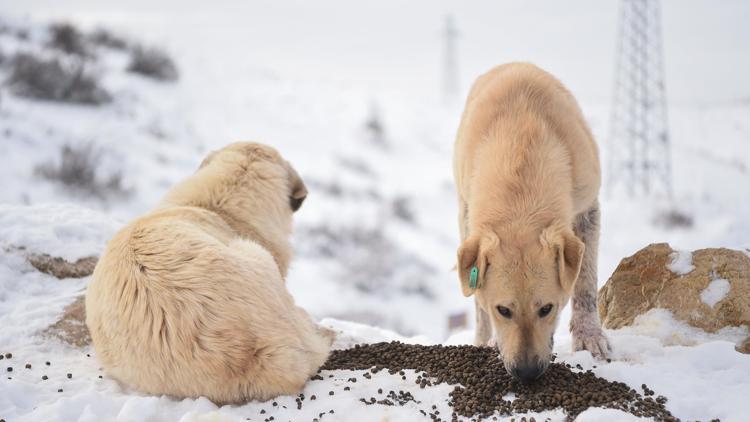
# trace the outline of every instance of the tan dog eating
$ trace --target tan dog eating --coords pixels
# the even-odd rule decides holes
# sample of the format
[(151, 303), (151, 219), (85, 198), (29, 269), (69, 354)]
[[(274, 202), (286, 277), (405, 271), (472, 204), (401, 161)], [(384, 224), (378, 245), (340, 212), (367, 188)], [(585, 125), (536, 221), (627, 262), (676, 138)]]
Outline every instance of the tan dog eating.
[(572, 317), (570, 326), (575, 350), (588, 350), (596, 357), (605, 358), (611, 349), (600, 325), (596, 307), (600, 169), (597, 146), (572, 95), (557, 79), (532, 64), (512, 63), (494, 68), (477, 79), (469, 95), (455, 142), (454, 173), (458, 194), (461, 243), (458, 252), (458, 268), (462, 291), (465, 296), (475, 295), (477, 322), (475, 344), (480, 345), (496, 344), (507, 370), (516, 377), (525, 380), (537, 379), (546, 369), (550, 360), (554, 332), (560, 312), (572, 296)]

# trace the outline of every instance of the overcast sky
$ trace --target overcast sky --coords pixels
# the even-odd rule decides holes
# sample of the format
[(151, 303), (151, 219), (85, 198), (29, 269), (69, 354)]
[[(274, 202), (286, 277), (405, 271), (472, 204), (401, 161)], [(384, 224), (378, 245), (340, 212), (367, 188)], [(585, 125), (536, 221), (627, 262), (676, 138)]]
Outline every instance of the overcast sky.
[[(324, 79), (373, 89), (412, 90), (417, 95), (441, 89), (441, 30), (446, 14), (454, 14), (459, 32), (458, 51), (461, 88), (465, 91), (477, 75), (495, 64), (517, 60), (534, 62), (556, 74), (579, 96), (590, 101), (608, 102), (612, 89), (619, 2), (598, 0), (558, 1), (466, 1), (420, 0), (415, 1), (381, 0), (374, 2), (335, 0), (314, 1), (282, 0), (237, 2), (223, 1), (189, 1), (4, 0), (3, 10), (13, 16), (42, 20), (71, 18), (89, 25), (106, 24), (163, 45), (179, 53), (203, 55), (206, 60), (220, 60), (231, 66), (233, 57), (240, 54), (256, 58), (257, 68), (301, 78)], [(667, 86), (670, 101), (677, 103), (709, 103), (750, 99), (750, 0), (665, 0), (662, 5)]]

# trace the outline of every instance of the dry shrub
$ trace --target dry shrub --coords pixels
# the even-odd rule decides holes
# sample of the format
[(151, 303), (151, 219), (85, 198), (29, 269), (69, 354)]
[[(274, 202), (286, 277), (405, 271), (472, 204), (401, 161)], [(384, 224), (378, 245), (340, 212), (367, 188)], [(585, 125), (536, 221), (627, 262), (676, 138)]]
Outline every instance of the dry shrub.
[(393, 295), (417, 295), (430, 299), (434, 297), (434, 293), (431, 289), (428, 280), (434, 273), (434, 268), (419, 257), (401, 248), (398, 243), (388, 237), (381, 227), (368, 229), (357, 226), (332, 227), (324, 224), (316, 226), (301, 227), (298, 231), (298, 235), (302, 240), (298, 243), (305, 246), (300, 252), (305, 255), (334, 261), (340, 263), (341, 267), (337, 278), (343, 283), (352, 286), (365, 293), (388, 298)]
[(407, 197), (403, 196), (397, 196), (391, 203), (391, 207), (393, 215), (400, 220), (406, 223), (412, 224), (416, 223), (416, 215), (413, 209), (413, 205), (411, 199)]
[(71, 24), (66, 22), (61, 22), (50, 25), (49, 29), (50, 33), (50, 37), (49, 46), (64, 52), (68, 54), (86, 57), (90, 56), (91, 54), (87, 46), (86, 40), (82, 33), (77, 28)]
[(654, 224), (669, 229), (674, 229), (689, 228), (693, 227), (694, 222), (692, 216), (685, 212), (675, 208), (670, 208), (672, 209), (663, 210), (657, 213), (653, 220)]
[(146, 48), (138, 46), (132, 50), (131, 60), (126, 70), (161, 81), (172, 81), (177, 80), (178, 76), (177, 68), (174, 62), (171, 58), (165, 51), (155, 48)]
[(50, 162), (35, 166), (35, 174), (48, 180), (60, 183), (74, 192), (103, 199), (114, 196), (126, 196), (129, 192), (123, 187), (121, 173), (116, 172), (104, 177), (99, 175), (97, 169), (100, 162), (101, 153), (93, 148), (91, 144), (84, 144), (76, 146), (63, 145), (61, 149), (61, 157), (58, 163)]
[(124, 38), (115, 34), (108, 30), (103, 28), (98, 28), (92, 33), (88, 37), (93, 44), (116, 50), (126, 50), (129, 46), (129, 42)]
[(36, 99), (97, 105), (111, 101), (111, 95), (100, 85), (97, 77), (86, 70), (82, 60), (74, 63), (64, 63), (57, 59), (50, 59), (40, 58), (28, 53), (19, 53), (11, 60), (10, 75), (7, 82), (12, 93), (21, 96)]

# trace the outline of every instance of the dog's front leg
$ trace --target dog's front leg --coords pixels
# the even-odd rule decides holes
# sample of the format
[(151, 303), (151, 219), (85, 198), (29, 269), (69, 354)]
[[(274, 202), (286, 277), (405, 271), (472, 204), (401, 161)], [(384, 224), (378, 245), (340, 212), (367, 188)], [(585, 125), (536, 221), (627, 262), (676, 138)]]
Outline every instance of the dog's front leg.
[(491, 324), (489, 320), (489, 317), (486, 313), (479, 305), (475, 300), (476, 319), (476, 323), (475, 340), (474, 342), (475, 346), (486, 346), (490, 345), (490, 340), (492, 336)]
[(608, 339), (602, 330), (597, 308), (597, 262), (600, 219), (598, 201), (592, 208), (576, 217), (574, 225), (574, 232), (585, 244), (584, 256), (579, 276), (575, 284), (572, 302), (572, 313), (570, 327), (573, 340), (573, 351), (588, 350), (596, 358), (604, 359), (608, 356), (611, 349)]
[[(477, 302), (475, 297), (475, 307), (476, 327), (474, 344), (477, 346), (489, 346), (492, 334), (489, 317), (482, 309)], [(468, 205), (459, 195), (459, 217), (458, 219), (461, 241), (465, 241), (468, 236), (468, 223), (467, 219), (468, 215)]]

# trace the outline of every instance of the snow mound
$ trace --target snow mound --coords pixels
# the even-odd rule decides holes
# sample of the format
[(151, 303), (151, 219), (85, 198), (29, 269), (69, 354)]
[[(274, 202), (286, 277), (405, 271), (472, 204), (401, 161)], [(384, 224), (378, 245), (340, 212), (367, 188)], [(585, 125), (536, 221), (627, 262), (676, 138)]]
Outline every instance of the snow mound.
[(30, 253), (47, 254), (70, 261), (87, 256), (95, 256), (99, 254), (120, 225), (117, 221), (93, 210), (70, 204), (49, 204), (25, 206), (0, 204), (0, 249), (23, 249)]
[[(14, 357), (2, 361), (4, 366), (14, 368), (0, 382), (0, 418), (16, 421), (141, 421), (148, 420), (190, 422), (260, 420), (310, 420), (409, 421), (422, 418), (421, 410), (439, 410), (441, 415), (450, 415), (449, 394), (453, 386), (441, 384), (422, 389), (415, 383), (416, 373), (406, 370), (404, 377), (381, 371), (368, 380), (361, 376), (363, 371), (321, 371), (321, 379), (309, 381), (302, 392), (305, 396), (301, 408), (297, 408), (296, 396), (284, 396), (265, 402), (252, 402), (237, 406), (217, 406), (204, 398), (178, 400), (167, 397), (146, 396), (121, 385), (103, 374), (91, 347), (76, 349), (41, 334), (84, 289), (90, 278), (60, 280), (33, 270), (21, 254), (2, 252), (0, 256), (0, 341), (3, 353), (12, 352)], [(607, 332), (615, 349), (611, 362), (595, 361), (588, 352), (570, 352), (571, 340), (567, 332), (560, 330), (556, 336), (555, 350), (558, 359), (583, 368), (609, 380), (624, 382), (639, 391), (642, 382), (669, 399), (667, 407), (675, 416), (685, 419), (740, 421), (744, 413), (750, 382), (744, 374), (750, 373), (750, 359), (734, 351), (734, 343), (748, 335), (747, 328), (727, 328), (711, 335), (677, 320), (667, 311), (655, 309), (637, 318), (633, 326)], [(23, 207), (0, 206), (1, 233), (4, 244), (22, 244), (38, 252), (62, 254), (71, 259), (97, 253), (117, 224), (97, 212), (70, 206), (47, 205)], [(406, 337), (385, 329), (328, 318), (320, 322), (339, 333), (334, 348), (346, 348), (355, 344), (397, 340), (408, 343), (430, 344), (426, 336)], [(380, 398), (391, 390), (410, 392), (416, 401), (399, 406), (365, 405), (360, 399)], [(579, 416), (579, 420), (637, 420), (634, 416), (614, 410), (590, 409)], [(516, 415), (538, 420), (563, 421), (567, 416), (559, 409), (535, 414)], [(471, 342), (470, 330), (454, 334), (448, 343), (457, 344)], [(359, 382), (349, 382), (354, 376)]]
[(675, 251), (672, 255), (672, 261), (666, 266), (669, 270), (678, 275), (684, 275), (689, 273), (696, 268), (692, 265), (692, 253), (689, 251)]
[(729, 292), (731, 288), (729, 281), (725, 279), (715, 279), (702, 291), (700, 296), (702, 301), (707, 305), (713, 308), (716, 304), (725, 298)]
[(384, 342), (399, 341), (403, 343), (429, 345), (434, 343), (424, 336), (404, 337), (392, 331), (359, 323), (331, 318), (325, 318), (320, 321), (321, 325), (334, 330), (337, 334), (337, 338), (333, 345), (333, 349), (343, 349), (351, 347), (357, 344), (379, 342)]

